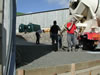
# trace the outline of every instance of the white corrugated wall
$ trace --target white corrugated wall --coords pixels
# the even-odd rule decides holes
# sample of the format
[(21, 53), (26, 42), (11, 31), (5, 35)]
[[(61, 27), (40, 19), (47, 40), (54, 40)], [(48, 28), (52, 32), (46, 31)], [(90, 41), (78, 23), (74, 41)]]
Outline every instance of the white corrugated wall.
[(42, 27), (40, 28), (48, 28), (52, 25), (54, 20), (56, 20), (58, 25), (61, 27), (62, 26), (65, 24), (69, 14), (69, 10), (67, 9), (62, 9), (58, 10), (49, 11), (38, 13), (29, 14), (21, 16), (17, 16), (17, 20), (16, 27), (17, 32), (18, 32), (18, 28), (20, 24), (24, 24), (28, 25), (29, 23), (38, 24)]

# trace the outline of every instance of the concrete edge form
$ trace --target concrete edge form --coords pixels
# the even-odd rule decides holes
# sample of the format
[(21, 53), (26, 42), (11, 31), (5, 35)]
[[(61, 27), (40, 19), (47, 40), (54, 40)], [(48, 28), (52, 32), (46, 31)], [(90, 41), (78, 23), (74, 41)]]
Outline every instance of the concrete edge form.
[[(65, 73), (70, 72), (71, 68), (71, 64), (66, 64), (68, 65), (57, 66), (45, 68), (41, 68), (29, 70), (25, 70), (24, 69), (25, 73), (24, 75), (34, 75), (32, 74), (37, 75), (51, 75)], [(98, 66), (100, 65), (100, 60), (96, 60), (92, 61), (89, 61), (77, 63), (75, 64), (76, 66), (76, 71), (79, 70), (85, 69), (93, 67)], [(18, 71), (17, 69), (16, 73), (16, 75)]]

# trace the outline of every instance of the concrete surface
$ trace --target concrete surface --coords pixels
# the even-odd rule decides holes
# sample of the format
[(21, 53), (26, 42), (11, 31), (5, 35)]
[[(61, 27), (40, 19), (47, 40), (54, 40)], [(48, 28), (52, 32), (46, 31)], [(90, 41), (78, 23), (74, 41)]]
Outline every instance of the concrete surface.
[[(20, 34), (18, 34), (16, 38), (16, 44), (17, 48), (16, 48), (19, 55), (18, 54), (19, 59), (17, 60), (19, 60), (17, 65), (18, 67), (16, 68), (29, 69), (40, 68), (54, 66), (62, 65), (67, 64), (82, 62), (87, 61), (97, 60), (100, 59), (100, 55), (99, 53), (97, 54), (86, 53), (88, 52), (81, 49), (77, 49), (79, 50), (76, 52), (75, 51), (71, 52), (67, 52), (67, 48), (66, 47), (64, 52), (64, 50), (62, 50), (55, 52), (54, 49), (51, 44), (51, 40), (49, 34), (50, 33), (43, 33), (41, 36), (41, 43), (40, 45), (36, 45), (35, 42), (36, 38), (34, 33), (25, 33), (27, 34), (22, 33)], [(66, 37), (66, 33), (64, 33), (63, 38), (63, 46), (66, 46), (67, 47)]]

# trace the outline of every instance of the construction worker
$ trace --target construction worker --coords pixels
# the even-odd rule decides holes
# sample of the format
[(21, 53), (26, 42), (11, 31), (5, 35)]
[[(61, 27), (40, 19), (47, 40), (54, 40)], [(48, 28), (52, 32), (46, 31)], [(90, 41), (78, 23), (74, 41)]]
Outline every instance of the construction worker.
[(40, 34), (44, 32), (44, 30), (37, 30), (35, 34), (36, 36), (36, 44), (40, 44), (40, 38), (41, 38)]
[(66, 24), (65, 29), (63, 29), (62, 34), (66, 29), (67, 31), (67, 38), (68, 48), (68, 52), (71, 51), (75, 50), (76, 42), (75, 31), (76, 33), (76, 25), (74, 24), (78, 21), (74, 18), (72, 18), (71, 21)]
[(89, 32), (94, 33), (96, 32), (96, 26), (92, 26), (91, 29), (92, 30)]
[(52, 40), (52, 45), (56, 45), (58, 49), (58, 31), (60, 31), (61, 30), (59, 26), (58, 26), (56, 21), (57, 20), (53, 21), (53, 24), (50, 29), (50, 36)]

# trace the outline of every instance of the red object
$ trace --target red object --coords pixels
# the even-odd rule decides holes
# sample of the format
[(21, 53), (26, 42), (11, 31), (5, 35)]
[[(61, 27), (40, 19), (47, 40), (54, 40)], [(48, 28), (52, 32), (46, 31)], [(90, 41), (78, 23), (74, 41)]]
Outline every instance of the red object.
[[(76, 25), (74, 23), (72, 27), (69, 31), (67, 30), (68, 33), (73, 34), (74, 34), (74, 32), (76, 29)], [(69, 28), (70, 27), (72, 23), (70, 22), (68, 23), (67, 24), (67, 28)]]
[(84, 33), (87, 34), (89, 40), (100, 40), (100, 33), (92, 33), (86, 32), (88, 33)]

